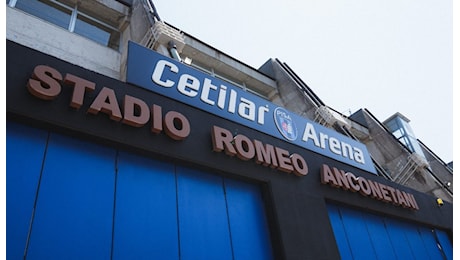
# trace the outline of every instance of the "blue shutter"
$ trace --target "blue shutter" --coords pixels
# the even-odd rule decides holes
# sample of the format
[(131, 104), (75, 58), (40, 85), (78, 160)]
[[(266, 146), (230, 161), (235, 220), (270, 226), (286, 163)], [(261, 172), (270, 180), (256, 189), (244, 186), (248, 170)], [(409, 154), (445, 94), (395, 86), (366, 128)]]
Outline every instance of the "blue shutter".
[(177, 167), (178, 199), (179, 217), (180, 249), (181, 259), (217, 259), (221, 260), (228, 259), (232, 259), (232, 253), (226, 205), (224, 195), (222, 178), (217, 176), (202, 173), (198, 171), (180, 167)]
[(382, 217), (377, 216), (367, 213), (363, 213), (365, 223), (374, 249), (376, 253), (377, 259), (387, 260), (390, 259), (396, 259), (395, 251), (391, 243), (390, 239), (386, 230), (385, 224)]
[[(7, 167), (8, 201), (7, 210), (8, 230), (8, 259), (21, 259), (26, 252), (28, 259), (180, 259), (273, 259), (265, 207), (259, 186), (193, 170), (122, 152), (117, 157), (114, 149), (56, 134), (50, 134), (49, 141), (47, 132), (14, 124), (7, 124)], [(25, 252), (28, 235), (30, 237), (28, 250)], [(35, 213), (32, 220), (32, 212), (36, 203)]]
[(408, 243), (415, 258), (416, 259), (423, 259), (428, 257), (429, 255), (427, 250), (417, 229), (416, 225), (410, 224), (402, 221), (400, 226), (404, 231), (407, 238)]
[(273, 259), (267, 220), (265, 214), (265, 210), (260, 189), (258, 186), (229, 179), (225, 179), (225, 188), (232, 242), (234, 259), (249, 259), (253, 260), (262, 259)]
[(7, 226), (6, 233), (6, 259), (22, 259), (24, 255), (31, 220), (39, 181), (42, 164), (45, 154), (45, 150), (47, 139), (47, 132), (40, 130), (13, 123), (7, 123), (6, 128), (6, 183), (7, 187), (6, 192), (6, 222)]
[(439, 231), (434, 232), (429, 228), (406, 222), (394, 219), (387, 218), (364, 212), (334, 205), (328, 204), (327, 206), (330, 220), (339, 250), (342, 259), (399, 259), (403, 260), (414, 259), (452, 259), (452, 245), (445, 232)]
[(27, 256), (31, 259), (110, 259), (111, 250), (114, 189), (114, 171), (115, 151), (110, 149), (93, 144), (58, 135), (51, 135), (49, 143), (39, 192), (35, 217), (32, 228), (29, 248)]
[(452, 243), (449, 238), (446, 232), (436, 229), (435, 232), (437, 238), (447, 259), (453, 259), (453, 250)]
[(362, 259), (368, 260), (369, 259), (376, 259), (376, 255), (366, 227), (364, 224), (364, 219), (360, 212), (352, 210), (345, 208), (341, 208), (340, 212), (341, 212), (343, 224), (345, 229), (350, 246), (352, 252), (353, 258), (357, 260)]
[(424, 245), (427, 250), (428, 254), (432, 260), (437, 260), (437, 259), (441, 260), (445, 260), (443, 256), (443, 254), (440, 248), (438, 247), (436, 239), (434, 232), (430, 229), (425, 227), (419, 227), (418, 230)]
[(113, 259), (179, 259), (176, 196), (176, 185), (174, 169), (174, 165), (160, 162), (124, 153), (120, 153), (117, 164), (118, 168), (116, 192), (116, 209), (114, 231), (114, 240)]
[(330, 222), (333, 229), (334, 234), (341, 258), (343, 260), (353, 259), (350, 247), (347, 236), (342, 220), (339, 209), (337, 206), (330, 204), (327, 205), (329, 216)]

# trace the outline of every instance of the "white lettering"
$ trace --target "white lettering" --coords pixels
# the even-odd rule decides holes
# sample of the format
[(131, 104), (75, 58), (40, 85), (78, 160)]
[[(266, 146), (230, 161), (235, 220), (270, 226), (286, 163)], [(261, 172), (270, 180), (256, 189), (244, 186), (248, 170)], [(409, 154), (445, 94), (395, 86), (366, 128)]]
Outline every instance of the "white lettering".
[(330, 137), (329, 140), (329, 148), (332, 152), (336, 154), (340, 154), (342, 153), (341, 148), (340, 141), (333, 137)]
[(179, 82), (177, 88), (179, 92), (187, 96), (191, 97), (195, 97), (198, 93), (199, 87), (200, 89), (200, 83), (198, 79), (192, 76), (187, 74), (182, 74), (179, 80)]
[(245, 98), (241, 97), (241, 103), (239, 104), (238, 113), (241, 117), (254, 121), (255, 119), (255, 104), (251, 101)]
[(206, 78), (204, 81), (203, 87), (201, 95), (201, 100), (206, 103), (214, 106), (215, 102), (209, 99), (209, 95), (210, 89), (215, 90), (217, 90), (217, 88), (216, 86), (211, 84), (211, 80)]
[(225, 105), (226, 97), (226, 93), (227, 87), (223, 85), (221, 85), (219, 92), (218, 101), (217, 106), (222, 109), (224, 109)]
[(354, 155), (355, 161), (359, 162), (357, 163), (365, 164), (364, 156), (362, 151), (358, 148), (354, 147), (353, 149), (354, 151)]
[(326, 146), (326, 142), (328, 139), (328, 135), (325, 134), (321, 132), (319, 133), (320, 135), (320, 147), (324, 149)]
[(233, 113), (235, 113), (236, 109), (236, 104), (237, 92), (231, 89), (230, 91), (230, 95), (229, 102), (228, 112)]
[[(151, 76), (152, 81), (160, 87), (170, 88), (176, 85), (178, 93), (191, 98), (198, 98), (204, 104), (214, 106), (245, 119), (252, 121), (256, 121), (260, 125), (265, 125), (265, 118), (269, 111), (269, 105), (267, 104), (257, 107), (257, 103), (246, 97), (239, 96), (239, 92), (224, 85), (219, 86), (213, 83), (213, 78), (202, 77), (198, 78), (188, 74), (180, 74), (179, 66), (167, 60), (159, 60), (156, 65)], [(348, 143), (341, 141), (343, 139), (334, 137), (322, 132), (317, 132), (313, 124), (307, 122), (305, 126), (304, 132), (301, 140), (307, 143), (311, 140), (315, 146), (324, 149), (328, 148), (333, 153), (355, 161), (365, 165), (363, 151), (355, 147)], [(276, 110), (277, 116), (292, 120), (289, 114)], [(298, 167), (301, 168), (300, 161)]]
[(312, 139), (315, 145), (315, 146), (320, 147), (319, 141), (317, 137), (317, 135), (315, 129), (312, 124), (308, 123), (306, 125), (302, 139), (302, 141), (307, 142), (308, 142), (309, 139)]
[(168, 79), (164, 81), (160, 78), (163, 74), (166, 65), (167, 66), (169, 67), (171, 72), (177, 73), (179, 72), (179, 68), (174, 64), (165, 60), (160, 60), (157, 64), (155, 68), (151, 78), (157, 84), (167, 88), (171, 87), (176, 83)]
[(267, 106), (266, 107), (260, 106), (259, 109), (258, 114), (258, 118), (257, 123), (261, 124), (262, 125), (264, 124), (265, 112), (266, 114), (269, 110)]
[(346, 157), (350, 157), (352, 160), (354, 156), (353, 155), (352, 148), (350, 144), (342, 142), (341, 145), (342, 143), (342, 156)]
[(363, 151), (356, 147), (353, 147), (348, 143), (341, 141), (334, 137), (328, 135), (321, 132), (317, 133), (314, 127), (311, 123), (307, 123), (305, 127), (304, 133), (301, 141), (307, 142), (310, 140), (312, 140), (315, 146), (325, 149), (327, 145), (329, 150), (333, 153), (350, 159), (362, 164), (365, 164), (364, 160), (364, 156)]

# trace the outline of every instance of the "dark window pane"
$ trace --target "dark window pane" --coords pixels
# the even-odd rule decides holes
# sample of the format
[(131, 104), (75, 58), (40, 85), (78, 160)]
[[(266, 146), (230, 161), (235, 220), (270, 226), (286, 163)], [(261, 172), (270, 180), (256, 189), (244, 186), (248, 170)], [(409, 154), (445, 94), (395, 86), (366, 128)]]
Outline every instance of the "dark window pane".
[(75, 26), (74, 32), (78, 34), (93, 40), (105, 46), (109, 46), (109, 47), (117, 49), (118, 47), (119, 34), (115, 31), (104, 26), (88, 18), (78, 14), (77, 20)]
[(22, 10), (35, 16), (42, 19), (68, 30), (71, 14), (71, 10), (62, 7), (47, 1), (29, 0), (21, 0), (17, 2), (15, 8)]

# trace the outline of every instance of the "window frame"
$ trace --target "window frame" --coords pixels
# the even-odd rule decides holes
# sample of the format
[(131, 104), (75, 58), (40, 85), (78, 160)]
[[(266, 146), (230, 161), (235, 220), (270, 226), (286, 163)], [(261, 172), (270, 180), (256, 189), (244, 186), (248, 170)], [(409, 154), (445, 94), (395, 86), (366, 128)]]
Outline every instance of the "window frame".
[[(119, 51), (121, 44), (121, 33), (119, 29), (100, 20), (87, 14), (83, 11), (78, 9), (78, 3), (72, 7), (72, 6), (59, 2), (55, 0), (36, 0), (42, 3), (53, 8), (53, 4), (69, 11), (70, 11), (70, 20), (67, 29), (61, 26), (52, 22), (52, 21), (39, 17), (32, 13), (22, 10), (23, 11), (33, 16), (60, 27), (70, 32), (78, 35), (85, 38), (97, 43), (116, 50)], [(84, 34), (75, 32), (75, 27), (78, 20), (85, 23), (89, 24), (108, 34), (108, 38), (107, 43), (103, 44), (99, 40), (98, 42), (98, 37), (91, 37), (91, 34)], [(7, 3), (9, 7), (16, 8), (17, 3), (24, 0), (11, 0)], [(116, 40), (112, 40), (115, 35)], [(85, 21), (85, 19), (89, 20), (90, 22)], [(79, 18), (83, 17), (84, 19)]]

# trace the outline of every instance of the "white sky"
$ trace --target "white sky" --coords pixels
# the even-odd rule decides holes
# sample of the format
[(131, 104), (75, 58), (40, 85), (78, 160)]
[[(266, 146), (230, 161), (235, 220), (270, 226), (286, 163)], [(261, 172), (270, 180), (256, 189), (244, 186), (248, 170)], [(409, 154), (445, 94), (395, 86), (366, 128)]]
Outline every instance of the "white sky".
[(416, 136), (446, 163), (453, 161), (453, 11), (452, 0), (346, 0), (332, 0), (320, 1), (306, 0), (262, 1), (240, 0), (225, 1), (205, 0), (153, 0), (161, 19), (229, 55), (257, 69), (270, 58), (277, 58), (289, 65), (302, 79), (328, 106), (346, 115), (365, 107), (382, 122), (396, 112), (400, 112), (408, 118)]

